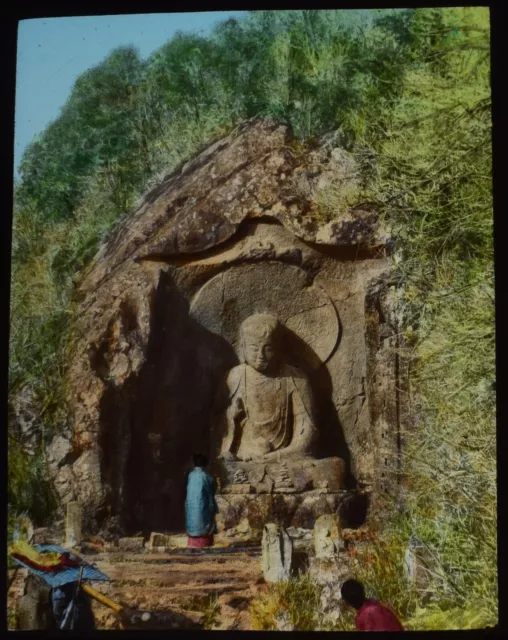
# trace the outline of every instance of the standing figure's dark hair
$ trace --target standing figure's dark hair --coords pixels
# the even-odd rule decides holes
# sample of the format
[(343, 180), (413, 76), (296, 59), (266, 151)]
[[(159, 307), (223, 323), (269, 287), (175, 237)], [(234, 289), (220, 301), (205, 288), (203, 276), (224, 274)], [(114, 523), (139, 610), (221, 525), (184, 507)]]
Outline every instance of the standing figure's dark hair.
[(193, 461), (195, 466), (203, 468), (207, 466), (208, 464), (208, 460), (206, 456), (201, 453), (197, 453), (193, 454)]
[(343, 600), (356, 609), (359, 609), (365, 601), (365, 591), (363, 585), (358, 581), (353, 579), (349, 579), (342, 584), (341, 591), (341, 596)]

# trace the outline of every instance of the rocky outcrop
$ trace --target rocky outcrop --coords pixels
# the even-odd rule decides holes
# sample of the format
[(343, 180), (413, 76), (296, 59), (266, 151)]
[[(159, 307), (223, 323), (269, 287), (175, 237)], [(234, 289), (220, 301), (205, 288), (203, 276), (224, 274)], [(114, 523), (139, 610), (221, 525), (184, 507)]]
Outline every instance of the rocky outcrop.
[(24, 594), (19, 603), (18, 622), (18, 626), (19, 630), (48, 630), (54, 628), (54, 624), (50, 599), (50, 587), (40, 577), (33, 575), (28, 575), (25, 584)]
[[(62, 500), (78, 500), (84, 507), (85, 528), (149, 535), (151, 531), (182, 530), (185, 481), (193, 451), (198, 447), (214, 458), (224, 435), (217, 420), (224, 408), (224, 375), (239, 363), (238, 327), (245, 318), (257, 312), (275, 315), (285, 326), (291, 365), (305, 371), (319, 411), (315, 421), (320, 431), (318, 458), (335, 457), (344, 461), (344, 480), (336, 487), (369, 489), (381, 474), (385, 448), (395, 451), (398, 444), (395, 380), (397, 373), (384, 346), (396, 330), (390, 310), (380, 306), (387, 298), (391, 260), (387, 252), (388, 235), (375, 210), (357, 202), (360, 175), (350, 155), (327, 142), (302, 151), (293, 142), (288, 126), (262, 120), (248, 121), (171, 174), (143, 198), (137, 210), (124, 220), (98, 253), (79, 284), (80, 308), (75, 347), (69, 375), (73, 421), (72, 441), (55, 441), (51, 448), (51, 469)], [(246, 495), (223, 495), (222, 500), (262, 498), (258, 512), (270, 507), (274, 481), (267, 472), (261, 479), (256, 472), (248, 483), (235, 483)], [(329, 499), (332, 513), (341, 502), (331, 479), (320, 479), (321, 498), (298, 495), (307, 481), (304, 472), (292, 480), (294, 495), (284, 495), (283, 500), (299, 505)], [(297, 517), (294, 526), (313, 526), (314, 521), (302, 522)], [(246, 492), (251, 483), (261, 495)]]
[(333, 211), (333, 220), (324, 223), (320, 202), (326, 199), (327, 189), (340, 184), (342, 191), (358, 188), (359, 172), (350, 156), (339, 148), (318, 147), (306, 153), (298, 153), (292, 146), (292, 137), (288, 126), (262, 120), (243, 123), (227, 137), (212, 144), (197, 157), (163, 179), (162, 183), (149, 192), (138, 209), (110, 240), (96, 258), (82, 284), (83, 290), (94, 291), (122, 265), (129, 261), (194, 255), (214, 248), (232, 238), (246, 218), (270, 216), (302, 240), (325, 245), (374, 247), (386, 245), (387, 235), (376, 213), (361, 207), (347, 207)]
[(219, 527), (226, 530), (236, 526), (243, 520), (247, 520), (253, 529), (262, 529), (265, 522), (272, 520), (286, 527), (312, 528), (317, 518), (324, 514), (335, 514), (341, 509), (341, 502), (345, 499), (347, 492), (337, 492), (328, 494), (321, 491), (309, 491), (300, 493), (254, 494), (219, 494), (216, 498), (219, 509), (217, 520)]
[(46, 460), (49, 476), (53, 482), (58, 493), (63, 507), (65, 507), (67, 503), (75, 499), (74, 487), (76, 483), (73, 471), (72, 464), (75, 458), (73, 454), (72, 435), (64, 434), (58, 434), (53, 439), (46, 451)]
[(317, 519), (313, 531), (313, 553), (309, 556), (308, 567), (309, 576), (320, 588), (320, 609), (325, 624), (335, 624), (341, 615), (341, 606), (340, 586), (349, 572), (349, 565), (341, 535), (340, 523), (336, 515), (324, 515)]
[(37, 405), (33, 389), (30, 385), (26, 385), (18, 393), (13, 396), (12, 400), (9, 404), (9, 420), (11, 427), (11, 432), (16, 434), (17, 440), (27, 454), (33, 455), (39, 450), (43, 440), (44, 428), (37, 410)]
[(314, 556), (309, 558), (309, 562), (308, 575), (311, 580), (320, 587), (320, 603), (319, 608), (322, 615), (324, 624), (334, 624), (340, 619), (343, 603), (341, 600), (340, 587), (343, 582), (351, 576), (351, 570), (344, 558), (339, 557), (324, 559), (318, 558)]

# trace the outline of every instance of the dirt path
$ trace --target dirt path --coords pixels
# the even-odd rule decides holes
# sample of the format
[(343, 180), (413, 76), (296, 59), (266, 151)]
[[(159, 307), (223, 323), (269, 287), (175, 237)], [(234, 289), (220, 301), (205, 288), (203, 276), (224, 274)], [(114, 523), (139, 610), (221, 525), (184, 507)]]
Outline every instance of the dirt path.
[[(260, 548), (246, 550), (218, 549), (190, 553), (180, 550), (164, 553), (123, 553), (117, 552), (83, 556), (85, 560), (110, 576), (111, 582), (95, 582), (92, 586), (114, 600), (120, 602), (130, 608), (154, 613), (157, 619), (164, 611), (175, 610), (183, 614), (190, 620), (207, 628), (227, 630), (233, 629), (246, 630), (251, 629), (248, 611), (249, 603), (264, 585), (260, 565)], [(98, 602), (92, 601), (98, 629), (121, 629), (119, 618), (114, 612)], [(12, 589), (11, 603), (15, 594), (19, 596), (22, 588), (23, 578), (21, 572)]]
[[(189, 618), (213, 628), (224, 629), (250, 629), (247, 607), (263, 582), (260, 567), (260, 550), (218, 553), (210, 552), (188, 554), (176, 552), (161, 554), (109, 554), (109, 558), (104, 555), (88, 558), (112, 579), (112, 583), (97, 585), (102, 592), (132, 608), (154, 612), (176, 609), (186, 614)], [(114, 614), (97, 603), (95, 611), (99, 628), (115, 628), (118, 622)], [(212, 624), (215, 617), (217, 624)]]

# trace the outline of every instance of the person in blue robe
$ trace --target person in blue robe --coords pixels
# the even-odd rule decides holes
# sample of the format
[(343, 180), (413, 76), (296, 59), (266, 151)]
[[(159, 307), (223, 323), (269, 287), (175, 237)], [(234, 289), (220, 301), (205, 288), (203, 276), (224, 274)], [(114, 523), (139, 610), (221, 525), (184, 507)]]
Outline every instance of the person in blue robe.
[(188, 476), (186, 500), (185, 504), (186, 528), (188, 538), (188, 546), (195, 547), (213, 546), (213, 536), (217, 531), (215, 516), (218, 510), (215, 498), (216, 485), (214, 479), (205, 469), (208, 463), (207, 458), (202, 454), (198, 453), (193, 456), (194, 468)]

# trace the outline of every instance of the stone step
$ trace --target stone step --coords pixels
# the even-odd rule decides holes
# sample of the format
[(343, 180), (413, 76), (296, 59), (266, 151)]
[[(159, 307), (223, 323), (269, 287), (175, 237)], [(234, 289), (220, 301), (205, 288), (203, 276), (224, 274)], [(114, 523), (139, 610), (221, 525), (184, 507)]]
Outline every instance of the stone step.
[(221, 572), (227, 570), (231, 571), (236, 569), (244, 571), (251, 567), (260, 567), (260, 557), (244, 559), (239, 558), (229, 561), (210, 561), (210, 559), (204, 560), (200, 562), (189, 562), (184, 559), (179, 559), (171, 562), (149, 563), (126, 561), (111, 561), (108, 559), (101, 559), (94, 563), (93, 566), (109, 575), (108, 571), (122, 572), (131, 571), (135, 573), (138, 571), (145, 571), (148, 566), (154, 574), (181, 571), (191, 574), (198, 572), (213, 573)]
[(221, 583), (208, 583), (166, 586), (134, 585), (120, 582), (115, 584), (111, 589), (103, 589), (100, 591), (114, 600), (117, 599), (130, 606), (134, 606), (139, 607), (139, 599), (143, 600), (150, 597), (158, 597), (165, 600), (165, 603), (169, 601), (177, 602), (180, 599), (185, 597), (194, 596), (227, 594), (244, 595), (250, 591), (251, 585), (248, 583), (239, 584), (237, 580)]
[(112, 563), (168, 564), (177, 561), (192, 564), (207, 561), (212, 561), (217, 558), (216, 562), (228, 562), (232, 560), (251, 559), (257, 559), (261, 557), (261, 546), (242, 549), (223, 549), (211, 551), (191, 551), (181, 550), (157, 553), (128, 553), (117, 551), (91, 555), (82, 555), (84, 561), (88, 563), (93, 564), (106, 561)]
[[(250, 619), (248, 613), (249, 604), (263, 580), (258, 559), (244, 556), (233, 558), (180, 558), (165, 564), (153, 564), (136, 562), (111, 564), (99, 563), (101, 567), (113, 580), (96, 587), (112, 599), (139, 611), (150, 611), (154, 616), (164, 615), (164, 611), (179, 611), (197, 623), (201, 623), (206, 608), (215, 601), (219, 605), (217, 624), (219, 629), (250, 629)], [(118, 629), (118, 619), (109, 612), (94, 605), (98, 629)]]
[(217, 583), (235, 579), (241, 581), (243, 576), (246, 579), (255, 581), (260, 574), (260, 562), (255, 560), (250, 562), (239, 562), (228, 564), (207, 563), (191, 564), (175, 563), (163, 565), (150, 565), (139, 563), (124, 563), (112, 564), (105, 562), (96, 563), (97, 568), (102, 571), (114, 582), (125, 582), (130, 584), (141, 583), (149, 585), (193, 584), (205, 585), (209, 583)]
[(206, 591), (209, 586), (213, 586), (236, 585), (238, 590), (244, 590), (249, 588), (258, 582), (259, 577), (251, 575), (246, 576), (238, 575), (218, 577), (206, 576), (201, 579), (191, 579), (183, 582), (181, 581), (169, 580), (165, 581), (159, 580), (148, 580), (142, 578), (137, 580), (123, 579), (116, 579), (109, 583), (93, 583), (93, 587), (105, 593), (110, 589), (120, 587), (124, 590), (130, 589), (135, 590), (146, 587), (147, 589), (158, 590), (168, 592), (188, 588), (199, 588), (206, 596)]

